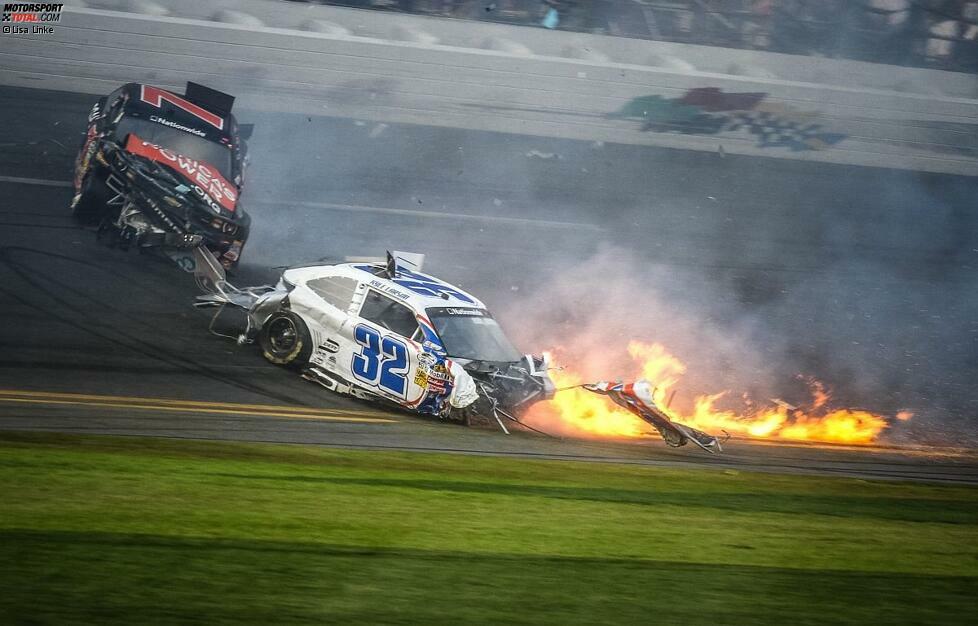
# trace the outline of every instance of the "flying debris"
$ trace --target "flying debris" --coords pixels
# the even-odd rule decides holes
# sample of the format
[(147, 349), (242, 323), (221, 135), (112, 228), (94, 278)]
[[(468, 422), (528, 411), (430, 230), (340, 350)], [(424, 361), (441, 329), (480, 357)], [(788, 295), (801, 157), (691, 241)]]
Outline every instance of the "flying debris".
[(625, 408), (656, 428), (666, 443), (673, 447), (681, 447), (691, 442), (710, 453), (722, 452), (721, 443), (717, 437), (683, 424), (670, 420), (664, 411), (654, 401), (654, 390), (647, 380), (639, 380), (633, 383), (623, 383), (599, 382), (581, 385), (586, 390), (607, 396), (617, 404)]

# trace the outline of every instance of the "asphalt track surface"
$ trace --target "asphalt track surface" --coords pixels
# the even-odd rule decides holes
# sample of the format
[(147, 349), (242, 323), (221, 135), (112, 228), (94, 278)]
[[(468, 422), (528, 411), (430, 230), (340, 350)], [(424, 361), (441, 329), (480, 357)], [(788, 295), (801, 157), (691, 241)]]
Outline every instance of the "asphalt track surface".
[[(268, 365), (253, 346), (242, 346), (207, 333), (208, 317), (190, 306), (197, 290), (192, 279), (163, 258), (101, 247), (92, 232), (76, 224), (68, 214), (70, 167), (91, 97), (29, 90), (0, 90), (0, 100), (18, 121), (0, 147), (0, 430), (45, 430), (67, 432), (318, 444), (352, 448), (417, 450), (722, 469), (834, 474), (873, 478), (916, 479), (978, 484), (978, 461), (972, 451), (898, 448), (860, 449), (729, 441), (723, 455), (711, 456), (691, 447), (670, 450), (658, 439), (624, 442), (563, 440), (520, 432), (508, 437), (487, 426), (467, 428), (387, 410), (330, 393), (284, 369)], [(364, 226), (384, 222), (385, 229), (396, 229), (402, 242), (422, 248), (436, 259), (468, 254), (470, 258), (453, 266), (456, 275), (465, 276), (467, 262), (476, 265), (491, 260), (516, 272), (525, 267), (526, 248), (576, 238), (583, 249), (593, 249), (604, 237), (600, 217), (569, 216), (546, 211), (530, 216), (520, 212), (448, 212), (440, 206), (465, 206), (464, 187), (435, 181), (430, 182), (429, 193), (447, 200), (433, 208), (404, 204), (402, 190), (374, 191), (355, 205), (338, 196), (321, 200), (291, 199), (328, 216), (332, 229), (323, 244), (342, 256), (385, 245)], [(234, 279), (242, 284), (266, 283), (277, 275), (274, 265), (298, 262), (296, 248), (284, 248), (277, 258), (256, 235), (247, 262)], [(431, 238), (432, 222), (471, 225), (487, 243), (460, 250)], [(405, 171), (393, 175), (423, 181), (420, 173)], [(486, 285), (489, 292), (506, 285)]]

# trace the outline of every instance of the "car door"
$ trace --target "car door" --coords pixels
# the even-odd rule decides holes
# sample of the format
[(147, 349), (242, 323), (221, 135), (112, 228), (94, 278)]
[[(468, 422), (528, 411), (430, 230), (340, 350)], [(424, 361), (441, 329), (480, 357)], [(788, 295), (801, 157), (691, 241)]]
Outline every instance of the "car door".
[[(357, 279), (335, 274), (325, 274), (320, 270), (314, 274), (296, 281), (296, 287), (289, 293), (290, 307), (303, 318), (309, 330), (314, 347), (309, 362), (347, 380), (348, 369), (346, 365), (353, 348), (345, 338), (345, 328), (349, 326), (351, 309), (354, 305), (358, 284)], [(290, 278), (297, 278), (294, 273)], [(297, 270), (296, 274), (305, 270)]]
[(362, 284), (360, 309), (344, 331), (353, 348), (349, 363), (351, 376), (359, 386), (409, 407), (416, 406), (423, 398), (427, 388), (417, 376), (421, 349), (418, 342), (421, 332), (414, 311), (403, 303)]

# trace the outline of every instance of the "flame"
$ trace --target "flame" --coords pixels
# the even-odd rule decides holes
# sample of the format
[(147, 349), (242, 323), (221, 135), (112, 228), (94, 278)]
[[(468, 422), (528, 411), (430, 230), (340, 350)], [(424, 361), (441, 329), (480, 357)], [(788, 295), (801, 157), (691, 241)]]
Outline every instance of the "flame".
[[(744, 395), (747, 410), (743, 412), (717, 408), (716, 404), (729, 394), (725, 391), (695, 398), (691, 409), (683, 413), (670, 405), (675, 389), (687, 369), (683, 362), (671, 354), (661, 344), (633, 341), (628, 344), (628, 353), (637, 366), (634, 379), (645, 378), (655, 387), (654, 400), (672, 420), (715, 434), (725, 431), (731, 434), (754, 438), (837, 443), (863, 445), (873, 443), (890, 424), (885, 417), (865, 410), (830, 408), (831, 395), (822, 383), (816, 380), (808, 380), (812, 400), (806, 407), (797, 407), (773, 398), (771, 406), (757, 407)], [(525, 418), (530, 425), (573, 436), (626, 437), (643, 437), (654, 433), (654, 429), (632, 413), (618, 407), (605, 398), (575, 386), (589, 381), (579, 373), (567, 368), (551, 369), (551, 375), (559, 391), (551, 401), (538, 403), (530, 409)], [(910, 419), (913, 414), (903, 410), (895, 417), (902, 421)]]

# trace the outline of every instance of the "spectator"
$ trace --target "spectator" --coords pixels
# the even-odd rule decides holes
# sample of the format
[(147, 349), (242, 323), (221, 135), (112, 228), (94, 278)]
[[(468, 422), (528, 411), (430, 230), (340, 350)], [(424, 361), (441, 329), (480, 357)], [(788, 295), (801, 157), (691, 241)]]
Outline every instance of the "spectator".
[(750, 4), (750, 12), (741, 25), (741, 30), (745, 47), (757, 49), (766, 49), (771, 46), (770, 31), (772, 16), (774, 8), (774, 0), (753, 0)]
[(849, 22), (849, 35), (847, 40), (850, 45), (847, 56), (878, 62), (900, 63), (905, 61), (910, 53), (910, 0), (865, 0), (860, 14)]
[(802, 54), (851, 58), (886, 63), (907, 63), (970, 72), (978, 72), (978, 0), (304, 0), (312, 2), (492, 21), (600, 34)]
[(956, 17), (961, 11), (956, 2), (929, 2), (926, 22), (927, 26), (926, 30), (927, 36), (924, 47), (924, 58), (927, 63), (935, 66), (944, 67), (950, 64), (955, 47), (955, 43), (961, 34), (961, 26)]
[(972, 72), (978, 71), (978, 1), (973, 0), (964, 3), (961, 11), (962, 21), (961, 19), (962, 30), (961, 39), (955, 61), (955, 65), (962, 70)]
[(815, 54), (823, 56), (835, 56), (838, 51), (849, 7), (845, 0), (781, 0), (775, 7), (772, 26), (772, 48), (779, 51), (800, 54)]

